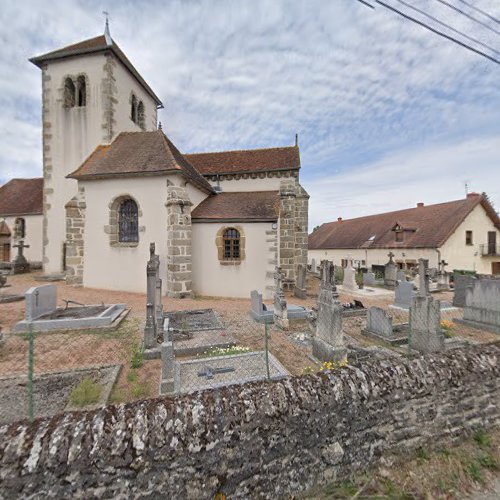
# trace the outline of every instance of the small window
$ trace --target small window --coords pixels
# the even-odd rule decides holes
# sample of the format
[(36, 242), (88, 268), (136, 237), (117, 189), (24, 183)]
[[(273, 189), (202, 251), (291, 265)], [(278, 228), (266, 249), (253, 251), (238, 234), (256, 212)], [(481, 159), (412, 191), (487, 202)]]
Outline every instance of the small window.
[(404, 240), (404, 232), (402, 231), (396, 231), (395, 236), (395, 241), (398, 242), (403, 242)]
[(470, 246), (473, 245), (473, 231), (469, 230), (466, 231), (465, 239), (466, 245)]
[(140, 101), (137, 107), (137, 123), (144, 131), (145, 125), (145, 116), (144, 105), (142, 101)]
[(80, 75), (77, 80), (77, 106), (82, 107), (86, 106), (86, 83), (84, 75)]
[(17, 238), (25, 238), (26, 236), (26, 232), (25, 219), (23, 218), (16, 218), (14, 225), (15, 225), (15, 231), (14, 231)]
[(240, 232), (233, 228), (230, 228), (224, 231), (223, 238), (223, 252), (224, 260), (236, 260), (240, 259)]
[(69, 77), (65, 79), (64, 90), (64, 107), (70, 108), (75, 106), (75, 86), (73, 80)]
[(131, 102), (131, 120), (135, 123), (137, 123), (137, 100), (135, 96), (136, 95), (132, 95)]
[(119, 242), (138, 242), (138, 208), (136, 202), (131, 199), (127, 199), (120, 204), (118, 217), (119, 227)]

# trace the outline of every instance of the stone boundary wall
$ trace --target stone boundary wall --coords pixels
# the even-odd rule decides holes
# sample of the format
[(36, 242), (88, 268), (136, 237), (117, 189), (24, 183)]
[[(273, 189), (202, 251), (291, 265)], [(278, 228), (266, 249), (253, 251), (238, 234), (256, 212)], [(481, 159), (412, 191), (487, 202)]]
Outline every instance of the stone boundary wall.
[(389, 453), (407, 453), (421, 446), (434, 446), (445, 438), (457, 439), (465, 432), (479, 426), (489, 427), (500, 424), (499, 364), (500, 342), (409, 359), (365, 362), (362, 370), (351, 367), (320, 375), (310, 375), (271, 382), (259, 382), (173, 398), (162, 398), (37, 420), (33, 424), (19, 423), (0, 428), (0, 497), (5, 498), (103, 498), (163, 497), (168, 498), (212, 498), (219, 490), (230, 498), (261, 497), (275, 498), (310, 488), (313, 483), (345, 478), (351, 473), (375, 463)]

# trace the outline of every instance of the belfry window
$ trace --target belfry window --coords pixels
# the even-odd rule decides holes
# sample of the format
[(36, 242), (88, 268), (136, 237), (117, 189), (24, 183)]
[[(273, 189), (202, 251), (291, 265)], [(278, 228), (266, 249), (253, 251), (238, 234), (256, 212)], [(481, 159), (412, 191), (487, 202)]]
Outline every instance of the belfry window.
[(118, 242), (138, 242), (139, 238), (138, 233), (139, 233), (138, 222), (138, 207), (135, 201), (131, 199), (126, 199), (119, 205), (118, 221), (119, 227)]
[(141, 100), (138, 104), (137, 111), (137, 123), (144, 131), (145, 125), (145, 118), (144, 105), (142, 101)]
[(239, 231), (233, 228), (229, 228), (224, 231), (223, 237), (223, 252), (224, 260), (240, 259), (240, 235)]
[(65, 79), (64, 88), (64, 107), (70, 108), (75, 106), (75, 90), (76, 92), (75, 86), (73, 80), (69, 77)]
[(84, 75), (80, 75), (77, 80), (77, 106), (82, 107), (86, 106), (86, 83)]

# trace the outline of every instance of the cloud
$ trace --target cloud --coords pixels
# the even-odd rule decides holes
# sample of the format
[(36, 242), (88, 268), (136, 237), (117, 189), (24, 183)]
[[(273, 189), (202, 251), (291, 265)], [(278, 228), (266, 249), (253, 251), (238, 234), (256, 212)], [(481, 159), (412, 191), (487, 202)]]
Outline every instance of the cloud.
[[(451, 173), (465, 144), (480, 143), (500, 135), (498, 79), (499, 67), (380, 8), (370, 10), (353, 0), (254, 0), (128, 1), (108, 1), (113, 37), (166, 105), (159, 115), (164, 128), (181, 150), (187, 152), (292, 145), (296, 131), (300, 137), (303, 182), (309, 187), (313, 208), (321, 197), (322, 180), (338, 179), (341, 174), (360, 178), (356, 171), (366, 172), (366, 165), (379, 165), (394, 158), (440, 151), (454, 144), (440, 168)], [(12, 176), (41, 175), (41, 94), (40, 71), (28, 62), (28, 57), (103, 33), (102, 7), (98, 1), (55, 0), (51, 3), (3, 1), (0, 17), (2, 23), (0, 61), (0, 123), (3, 146), (0, 150), (0, 183)], [(424, 0), (418, 6), (491, 45), (498, 44), (495, 35), (434, 1)], [(499, 152), (498, 147), (470, 160), (479, 168), (487, 188), (491, 185)], [(359, 204), (356, 189), (344, 186), (340, 206), (330, 199), (322, 214), (329, 219), (349, 204)], [(408, 175), (399, 190), (412, 192), (412, 185), (420, 185), (421, 199), (432, 198), (433, 183), (421, 184), (419, 175)], [(393, 202), (372, 184), (366, 195), (372, 206), (384, 211)], [(476, 5), (500, 17), (500, 3), (496, 0), (479, 0)], [(320, 221), (320, 212), (314, 212), (312, 220)]]

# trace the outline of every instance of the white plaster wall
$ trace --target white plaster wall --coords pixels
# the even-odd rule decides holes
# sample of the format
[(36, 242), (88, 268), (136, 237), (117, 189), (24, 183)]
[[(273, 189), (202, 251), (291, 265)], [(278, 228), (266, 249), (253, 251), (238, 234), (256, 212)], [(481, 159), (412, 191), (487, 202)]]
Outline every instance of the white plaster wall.
[[(272, 178), (256, 179), (223, 180), (219, 181), (223, 192), (238, 192), (261, 191), (279, 191), (281, 181), (287, 178), (270, 177)], [(209, 181), (213, 186), (217, 186), (217, 182)]]
[(192, 248), (193, 290), (196, 295), (206, 296), (235, 297), (249, 298), (251, 290), (258, 290), (265, 293), (266, 281), (266, 271), (269, 259), (274, 258), (274, 254), (269, 251), (269, 244), (266, 240), (266, 232), (272, 229), (272, 223), (237, 223), (233, 224), (242, 228), (246, 237), (245, 258), (240, 265), (232, 266), (221, 265), (218, 256), (216, 244), (216, 235), (221, 227), (231, 226), (230, 224), (212, 223), (193, 223), (192, 228), (193, 241)]
[[(44, 271), (48, 273), (60, 272), (62, 268), (62, 249), (65, 238), (65, 212), (64, 205), (77, 193), (77, 182), (64, 177), (80, 166), (96, 147), (104, 142), (103, 120), (104, 106), (102, 91), (102, 80), (105, 75), (104, 68), (107, 59), (101, 54), (91, 54), (48, 63), (45, 75), (51, 79), (45, 82), (47, 105), (47, 111), (43, 115), (43, 120), (46, 125), (46, 164), (51, 165), (52, 171), (45, 179), (45, 187), (48, 188), (47, 201), (50, 207), (46, 210), (47, 220), (47, 239), (45, 253)], [(113, 129), (114, 136), (123, 131), (141, 130), (130, 120), (130, 94), (132, 89), (145, 104), (147, 130), (156, 129), (156, 107), (153, 101), (140, 85), (115, 58), (114, 74), (117, 90)], [(85, 107), (64, 108), (62, 103), (64, 80), (66, 76), (76, 76), (83, 73), (87, 76), (87, 102)]]
[[(149, 257), (149, 242), (156, 242), (156, 253), (160, 255), (160, 277), (166, 282), (167, 234), (166, 177), (145, 177), (139, 178), (119, 179), (81, 182), (85, 190), (86, 208), (83, 285), (87, 287), (145, 293), (146, 289), (146, 264)], [(105, 233), (104, 227), (109, 224), (109, 205), (117, 196), (129, 195), (137, 201), (140, 210), (139, 227), (144, 226), (144, 230), (139, 232), (139, 244), (135, 247), (111, 247), (109, 235)]]
[[(11, 232), (11, 235), (14, 235), (15, 220), (19, 217), (25, 218), (25, 236), (23, 240), (25, 244), (31, 247), (24, 249), (24, 254), (28, 261), (33, 262), (42, 262), (43, 248), (42, 240), (43, 240), (43, 215), (26, 215), (22, 216), (5, 217), (5, 221)], [(17, 249), (12, 246), (17, 243), (11, 236), (11, 259), (14, 259), (17, 254)]]
[[(486, 213), (483, 207), (479, 205), (471, 212), (441, 248), (442, 254), (446, 261), (450, 263), (449, 269), (456, 269), (473, 270), (483, 274), (492, 274), (491, 262), (500, 262), (500, 257), (482, 257), (480, 245), (487, 245), (488, 241), (488, 231), (496, 231), (497, 248), (500, 244), (500, 233)], [(465, 235), (467, 230), (473, 231), (473, 245), (466, 245), (465, 240)]]

